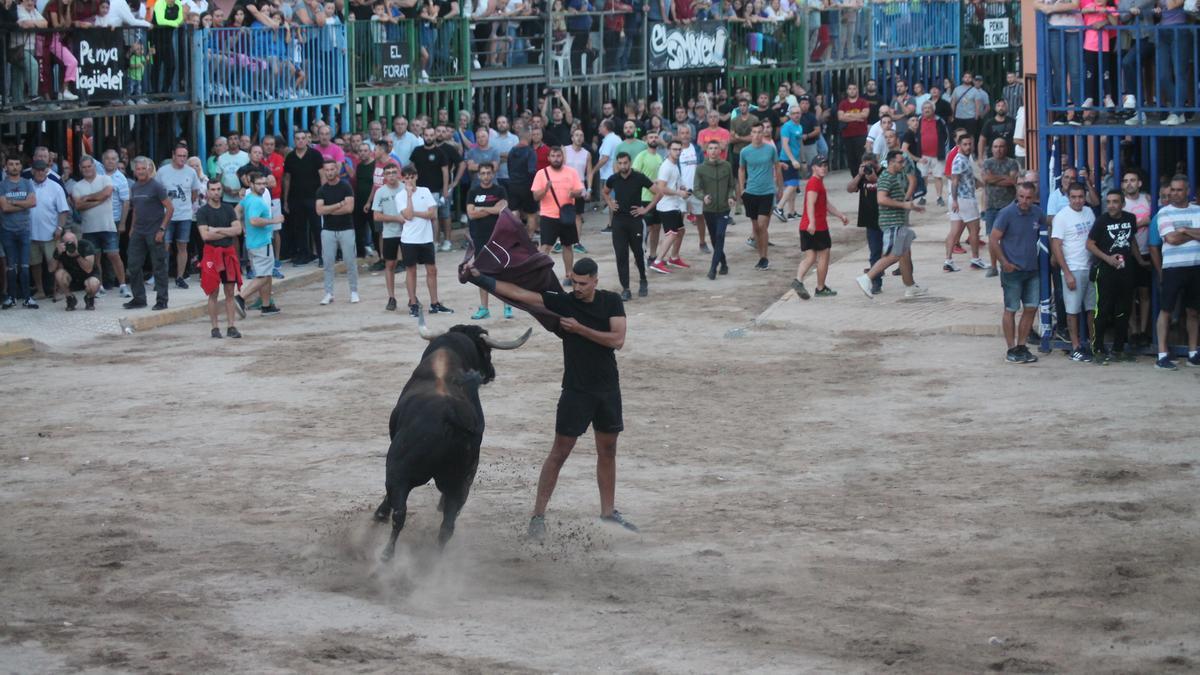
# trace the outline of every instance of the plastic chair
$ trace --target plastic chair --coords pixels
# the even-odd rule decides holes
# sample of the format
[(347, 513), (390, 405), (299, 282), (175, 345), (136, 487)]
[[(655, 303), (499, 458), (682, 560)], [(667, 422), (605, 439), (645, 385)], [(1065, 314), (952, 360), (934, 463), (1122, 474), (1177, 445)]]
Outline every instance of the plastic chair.
[(552, 60), (555, 71), (560, 79), (569, 79), (572, 75), (572, 67), (570, 59), (573, 40), (573, 36), (568, 34), (561, 43), (557, 44), (557, 49), (552, 56)]

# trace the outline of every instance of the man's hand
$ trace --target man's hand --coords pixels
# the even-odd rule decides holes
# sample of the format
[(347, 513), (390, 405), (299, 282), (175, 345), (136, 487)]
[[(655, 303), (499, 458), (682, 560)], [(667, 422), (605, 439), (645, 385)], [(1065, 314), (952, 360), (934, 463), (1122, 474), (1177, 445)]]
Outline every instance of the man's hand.
[(910, 211), (916, 212), (920, 213), (925, 211), (925, 208), (915, 203), (910, 202)]
[(797, 161), (792, 161), (791, 163), (792, 167), (796, 170), (800, 170), (801, 168), (801, 163)]
[(1017, 271), (1017, 268), (1015, 264), (1005, 261), (1007, 262), (1002, 263), (1002, 270), (1006, 273), (1013, 273)]
[(815, 235), (816, 230), (815, 226), (815, 222), (811, 222), (808, 226), (805, 231), (811, 235)]
[(712, 201), (711, 195), (706, 194), (704, 198), (703, 199), (703, 204), (706, 205), (711, 205)]
[(157, 245), (163, 243), (165, 236), (165, 230), (160, 229), (156, 232), (154, 240)]
[(65, 243), (60, 240), (56, 241), (56, 249), (59, 254), (65, 253)]
[(579, 334), (583, 328), (579, 322), (573, 318), (567, 317), (560, 320), (560, 326), (565, 332)]
[(844, 226), (847, 226), (849, 223), (848, 217), (846, 215), (842, 214), (840, 217), (842, 221)]
[(462, 264), (464, 269), (472, 278), (478, 278), (481, 274), (478, 269), (474, 265), (474, 260)]
[(651, 210), (647, 207), (643, 207), (640, 206), (636, 207), (631, 207), (631, 214), (639, 218), (643, 216)]
[(1074, 291), (1077, 289), (1077, 285), (1076, 280), (1073, 274), (1068, 270), (1063, 270), (1064, 278), (1065, 281), (1069, 290)]
[(729, 208), (731, 209), (735, 206), (737, 202), (736, 198), (731, 196), (727, 201)]

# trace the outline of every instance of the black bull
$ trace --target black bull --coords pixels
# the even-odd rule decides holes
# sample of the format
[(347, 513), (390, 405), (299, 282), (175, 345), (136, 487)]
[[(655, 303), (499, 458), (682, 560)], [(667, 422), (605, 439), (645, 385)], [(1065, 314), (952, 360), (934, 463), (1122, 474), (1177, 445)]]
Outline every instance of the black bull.
[(407, 499), (411, 490), (432, 480), (442, 495), (443, 520), (438, 542), (444, 546), (453, 534), (457, 517), (466, 500), (477, 470), (484, 425), (484, 416), (478, 392), (480, 386), (492, 380), (495, 374), (491, 361), (491, 349), (515, 349), (529, 339), (532, 328), (515, 340), (501, 341), (489, 337), (486, 330), (478, 326), (456, 325), (443, 334), (433, 334), (426, 328), (422, 317), (419, 324), (421, 336), (430, 342), (400, 395), (389, 421), (390, 446), (386, 464), (386, 496), (375, 512), (376, 520), (386, 521), (390, 512), (393, 524), (389, 540), (383, 552), (384, 560), (392, 558), (397, 538), (404, 525)]

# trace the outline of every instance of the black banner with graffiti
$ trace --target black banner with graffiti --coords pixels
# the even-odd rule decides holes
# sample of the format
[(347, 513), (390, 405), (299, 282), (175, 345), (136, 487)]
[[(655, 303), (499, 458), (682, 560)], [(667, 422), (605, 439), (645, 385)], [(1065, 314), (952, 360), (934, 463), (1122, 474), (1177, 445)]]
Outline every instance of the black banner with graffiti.
[(649, 70), (654, 71), (678, 71), (716, 69), (724, 68), (726, 64), (726, 50), (728, 39), (728, 31), (724, 22), (704, 22), (683, 26), (676, 26), (659, 23), (653, 26), (649, 41)]
[(122, 96), (126, 87), (126, 56), (121, 30), (79, 30), (77, 55), (78, 67), (77, 88), (88, 100), (111, 100)]

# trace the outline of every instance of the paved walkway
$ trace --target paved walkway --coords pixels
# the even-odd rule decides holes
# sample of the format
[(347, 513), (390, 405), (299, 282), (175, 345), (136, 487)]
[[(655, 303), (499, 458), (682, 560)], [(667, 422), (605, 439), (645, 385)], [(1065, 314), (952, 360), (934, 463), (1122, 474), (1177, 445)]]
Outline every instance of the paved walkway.
[[(851, 252), (834, 250), (836, 260), (830, 266), (827, 284), (839, 293), (837, 297), (802, 300), (790, 290), (758, 316), (757, 324), (783, 326), (801, 324), (807, 327), (825, 327), (832, 332), (863, 331), (874, 333), (900, 332), (912, 334), (957, 334), (999, 336), (1002, 299), (998, 278), (985, 278), (983, 271), (968, 268), (969, 255), (955, 255), (956, 262), (964, 269), (956, 273), (943, 273), (944, 243), (949, 225), (947, 208), (936, 206), (936, 195), (928, 199), (925, 213), (913, 215), (911, 222), (917, 235), (913, 248), (914, 272), (917, 283), (928, 289), (930, 294), (922, 298), (904, 299), (902, 281), (887, 271), (882, 294), (870, 299), (863, 294), (854, 280), (868, 265), (868, 250), (864, 242)], [(850, 229), (856, 222), (858, 196), (844, 191), (849, 179), (847, 172), (834, 172), (825, 179), (830, 200), (850, 217)], [(815, 268), (804, 281), (810, 292), (816, 289)], [(836, 243), (840, 222), (831, 216), (831, 226)]]

